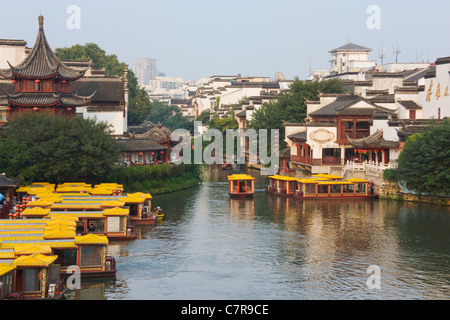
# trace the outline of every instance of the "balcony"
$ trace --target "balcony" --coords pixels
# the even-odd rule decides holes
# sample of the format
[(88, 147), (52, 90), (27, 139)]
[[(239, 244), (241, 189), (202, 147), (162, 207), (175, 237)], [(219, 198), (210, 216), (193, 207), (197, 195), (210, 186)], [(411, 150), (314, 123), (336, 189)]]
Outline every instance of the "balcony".
[(291, 161), (298, 162), (296, 163), (310, 164), (312, 163), (312, 159), (308, 157), (301, 156), (295, 155), (291, 155)]

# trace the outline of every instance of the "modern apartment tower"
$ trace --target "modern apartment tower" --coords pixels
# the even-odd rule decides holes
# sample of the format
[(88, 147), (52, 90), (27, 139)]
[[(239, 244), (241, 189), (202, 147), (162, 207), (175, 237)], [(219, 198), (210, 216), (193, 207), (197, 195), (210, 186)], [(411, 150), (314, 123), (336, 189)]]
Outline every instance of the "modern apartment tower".
[(152, 80), (159, 75), (156, 66), (156, 59), (142, 58), (137, 58), (133, 66), (133, 71), (138, 79), (138, 84), (143, 86), (149, 84), (151, 79)]

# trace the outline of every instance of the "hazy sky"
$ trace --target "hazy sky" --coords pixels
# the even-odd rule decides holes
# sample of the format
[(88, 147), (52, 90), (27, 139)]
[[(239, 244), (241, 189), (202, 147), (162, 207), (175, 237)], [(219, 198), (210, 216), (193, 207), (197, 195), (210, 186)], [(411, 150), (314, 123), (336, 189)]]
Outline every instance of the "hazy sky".
[[(34, 43), (38, 28), (38, 14), (45, 16), (45, 32), (52, 49), (94, 42), (107, 52), (116, 54), (120, 60), (132, 66), (136, 58), (144, 57), (157, 59), (158, 70), (169, 76), (195, 80), (213, 75), (274, 76), (278, 70), (289, 79), (298, 76), (301, 80), (307, 77), (310, 69), (329, 69), (330, 50), (350, 42), (374, 49), (369, 57), (379, 63), (378, 52), (382, 47), (386, 49), (385, 63), (395, 61), (393, 50), (398, 40), (402, 47), (399, 62), (414, 62), (423, 58), (432, 62), (439, 57), (450, 56), (450, 42), (448, 36), (450, 29), (450, 2), (445, 0), (371, 1), (362, 0), (346, 1), (280, 0), (276, 1), (256, 0), (238, 0), (218, 1), (214, 0), (130, 1), (99, 0), (81, 1), (48, 0), (32, 1), (1, 1), (0, 38), (26, 40), (30, 48)], [(72, 15), (66, 12), (69, 5), (77, 5), (80, 9), (80, 29), (69, 29), (65, 23)], [(366, 13), (369, 5), (377, 5), (380, 9), (380, 28), (368, 29), (367, 24), (373, 13)]]

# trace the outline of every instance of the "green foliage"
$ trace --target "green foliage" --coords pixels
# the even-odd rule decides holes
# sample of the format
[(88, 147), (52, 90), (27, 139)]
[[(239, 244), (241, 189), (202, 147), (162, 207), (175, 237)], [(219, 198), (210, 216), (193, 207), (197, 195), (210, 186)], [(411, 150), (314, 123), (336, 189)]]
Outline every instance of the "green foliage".
[(162, 165), (127, 167), (119, 167), (110, 171), (105, 181), (119, 183), (124, 185), (125, 192), (149, 192), (152, 194), (158, 194), (175, 191), (191, 187), (197, 185), (201, 180), (201, 167), (197, 165), (187, 165), (183, 164), (176, 166), (170, 166), (167, 164), (160, 164)]
[[(129, 69), (126, 63), (122, 62), (119, 62), (118, 57), (114, 54), (107, 55), (105, 50), (101, 49), (97, 44), (91, 43), (87, 43), (84, 45), (77, 44), (68, 48), (56, 48), (55, 53), (60, 60), (65, 61), (92, 61), (93, 68), (99, 69), (103, 68), (108, 76), (123, 76), (123, 72), (125, 68)], [(129, 93), (128, 118), (128, 125), (138, 125), (142, 123), (149, 114), (152, 107), (152, 104), (145, 90), (138, 86), (137, 78), (132, 70), (128, 70), (127, 76)]]
[(283, 130), (282, 122), (303, 122), (306, 116), (306, 100), (317, 100), (319, 93), (345, 93), (346, 91), (341, 80), (335, 79), (320, 81), (302, 81), (297, 78), (291, 84), (289, 92), (281, 94), (281, 96), (264, 108), (260, 108), (253, 113), (253, 118), (250, 122), (250, 127), (257, 129), (270, 128)]
[(34, 163), (30, 152), (25, 143), (21, 142), (11, 138), (0, 138), (0, 167), (2, 171), (7, 176), (16, 178), (21, 177), (21, 184), (27, 184), (31, 182), (35, 179), (37, 169)]
[(153, 107), (146, 120), (156, 123), (161, 122), (162, 125), (172, 130), (181, 128), (192, 132), (194, 128), (194, 123), (190, 120), (182, 115), (180, 108), (176, 106), (161, 102), (154, 102)]
[(21, 149), (24, 156), (23, 168), (18, 172), (24, 176), (34, 172), (33, 179), (58, 183), (69, 181), (79, 181), (94, 182), (103, 177), (117, 162), (120, 152), (114, 140), (106, 123), (97, 123), (93, 120), (89, 119), (56, 117), (43, 114), (29, 113), (17, 119), (9, 121), (5, 129), (5, 135), (16, 142)]
[(399, 156), (398, 161), (397, 178), (402, 181), (406, 181), (409, 188), (419, 192), (427, 193), (432, 195), (441, 194), (450, 194), (450, 149), (448, 148), (450, 139), (450, 120), (446, 119), (444, 123), (439, 125), (434, 125), (420, 134), (416, 134), (408, 138), (404, 145), (404, 149)]
[(197, 121), (201, 121), (203, 125), (204, 124), (207, 124), (210, 120), (211, 113), (209, 109), (202, 111), (199, 116), (194, 120)]
[(226, 131), (226, 130), (230, 129), (233, 130), (237, 130), (239, 127), (237, 122), (234, 117), (227, 117), (223, 118), (213, 118), (208, 122), (209, 128), (210, 129), (216, 129), (220, 130), (224, 135)]
[[(279, 97), (262, 106), (253, 112), (252, 118), (249, 122), (249, 128), (254, 128), (257, 132), (261, 129), (279, 129), (280, 137), (285, 137), (285, 132), (283, 122), (303, 122), (307, 114), (306, 100), (317, 100), (319, 93), (345, 93), (346, 91), (341, 80), (336, 79), (320, 81), (302, 81), (297, 78), (291, 84), (289, 92), (284, 93)], [(268, 134), (268, 151), (270, 152), (270, 147), (271, 143), (270, 134)], [(282, 140), (280, 143), (280, 151), (284, 148), (286, 143)]]
[(398, 180), (397, 175), (397, 170), (395, 169), (385, 169), (383, 173), (383, 178), (388, 181), (396, 181)]
[(138, 125), (144, 122), (151, 112), (152, 110), (152, 104), (145, 89), (140, 87), (136, 89), (136, 93), (132, 97), (130, 93), (128, 116), (128, 125)]

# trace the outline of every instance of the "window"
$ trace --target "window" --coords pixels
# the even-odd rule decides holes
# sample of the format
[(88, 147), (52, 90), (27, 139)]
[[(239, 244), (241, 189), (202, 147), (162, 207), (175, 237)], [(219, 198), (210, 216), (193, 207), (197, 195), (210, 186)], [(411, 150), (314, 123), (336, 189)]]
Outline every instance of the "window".
[(23, 286), (24, 292), (36, 292), (40, 291), (40, 283), (39, 276), (40, 270), (36, 269), (23, 269)]
[(353, 193), (354, 189), (354, 185), (352, 184), (350, 185), (343, 185), (343, 193)]
[(321, 194), (328, 194), (328, 187), (330, 186), (326, 185), (318, 185), (318, 193)]
[(305, 188), (305, 194), (315, 194), (316, 192), (316, 184), (304, 184)]
[(73, 265), (77, 265), (77, 249), (54, 249), (54, 254), (58, 256), (57, 260), (56, 258), (55, 264), (58, 264), (64, 267), (67, 267)]
[(356, 193), (365, 193), (366, 191), (366, 184), (364, 183), (358, 183), (355, 185)]
[(341, 185), (339, 184), (333, 184), (335, 185), (331, 185), (330, 188), (330, 193), (340, 194), (341, 192)]
[(88, 219), (87, 224), (87, 232), (92, 233), (104, 233), (105, 227), (105, 219)]
[(81, 259), (80, 266), (83, 267), (102, 267), (103, 246), (83, 246), (80, 248), (81, 252)]
[(358, 121), (356, 124), (356, 138), (361, 138), (366, 137), (370, 135), (370, 125), (368, 121)]

